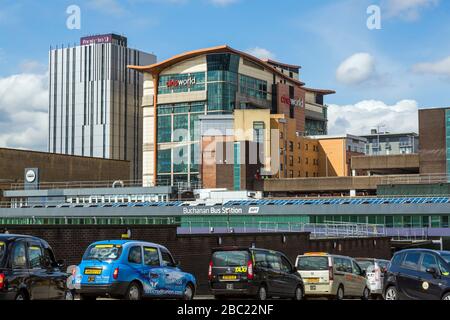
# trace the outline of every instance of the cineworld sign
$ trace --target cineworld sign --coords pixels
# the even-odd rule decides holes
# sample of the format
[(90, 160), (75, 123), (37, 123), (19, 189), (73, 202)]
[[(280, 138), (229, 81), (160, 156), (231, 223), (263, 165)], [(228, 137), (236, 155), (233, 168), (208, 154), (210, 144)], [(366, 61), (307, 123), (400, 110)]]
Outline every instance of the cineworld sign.
[(188, 86), (188, 87), (196, 84), (196, 78), (194, 77), (189, 77), (189, 78), (181, 80), (171, 80), (167, 81), (166, 85), (170, 88), (173, 87), (183, 87)]
[(292, 99), (288, 97), (284, 96), (281, 97), (281, 102), (285, 104), (286, 104), (299, 107), (303, 107), (303, 100), (302, 98), (298, 99)]
[(111, 43), (112, 41), (112, 35), (97, 35), (99, 36), (95, 36), (85, 37), (80, 39), (80, 45), (87, 45), (94, 44)]

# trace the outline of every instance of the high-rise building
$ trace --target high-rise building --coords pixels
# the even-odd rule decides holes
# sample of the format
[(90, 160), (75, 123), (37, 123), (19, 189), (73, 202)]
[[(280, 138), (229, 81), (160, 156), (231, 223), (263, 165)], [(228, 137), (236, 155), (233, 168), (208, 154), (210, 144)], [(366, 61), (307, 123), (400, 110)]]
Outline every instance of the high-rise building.
[(49, 152), (65, 154), (131, 161), (131, 178), (140, 180), (142, 176), (142, 105), (143, 75), (127, 67), (127, 65), (148, 65), (156, 62), (155, 55), (128, 48), (127, 43), (127, 38), (114, 34), (107, 34), (81, 38), (79, 46), (51, 49), (49, 56)]

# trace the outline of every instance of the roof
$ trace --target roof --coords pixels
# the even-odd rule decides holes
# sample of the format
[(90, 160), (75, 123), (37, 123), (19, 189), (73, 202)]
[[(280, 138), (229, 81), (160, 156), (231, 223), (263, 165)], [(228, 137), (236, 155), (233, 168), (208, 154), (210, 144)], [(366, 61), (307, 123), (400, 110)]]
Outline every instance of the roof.
[(318, 89), (312, 88), (304, 87), (302, 88), (308, 92), (319, 93), (325, 95), (335, 94), (337, 92), (333, 90), (322, 89)]
[(280, 71), (268, 63), (256, 57), (249, 54), (232, 48), (226, 45), (219, 46), (195, 50), (176, 55), (166, 60), (151, 65), (143, 66), (139, 66), (129, 65), (128, 68), (143, 72), (147, 72), (152, 74), (157, 75), (165, 69), (182, 61), (206, 54), (219, 53), (233, 53), (241, 56), (248, 59), (257, 64), (272, 71), (281, 77), (298, 85), (302, 87), (305, 83), (295, 79), (291, 78)]
[(367, 139), (363, 137), (353, 135), (349, 134), (346, 134), (342, 135), (323, 135), (307, 136), (311, 139), (322, 140), (344, 139), (350, 139), (357, 140), (365, 142), (367, 142)]
[(370, 137), (387, 136), (412, 136), (416, 137), (420, 136), (417, 133), (413, 132), (397, 133), (385, 132), (381, 132), (379, 133), (369, 134), (361, 135), (361, 137)]
[(408, 252), (417, 252), (415, 251), (423, 252), (427, 252), (436, 253), (440, 255), (445, 254), (450, 254), (450, 251), (432, 250), (433, 249), (419, 248), (413, 248), (409, 249), (405, 249), (397, 252), (396, 255), (397, 253)]
[(295, 69), (301, 69), (301, 66), (297, 65), (293, 65), (280, 62), (270, 59), (263, 59), (261, 60), (267, 63), (283, 67)]

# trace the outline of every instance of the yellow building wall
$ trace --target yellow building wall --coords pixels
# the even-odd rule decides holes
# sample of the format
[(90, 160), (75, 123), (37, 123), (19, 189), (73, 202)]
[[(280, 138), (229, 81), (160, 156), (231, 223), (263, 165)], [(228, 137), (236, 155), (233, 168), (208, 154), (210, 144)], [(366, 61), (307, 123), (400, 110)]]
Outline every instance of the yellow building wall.
[(346, 161), (346, 140), (341, 138), (335, 139), (319, 139), (319, 172), (320, 176), (325, 177), (328, 175), (330, 177), (337, 176), (341, 177), (344, 176), (348, 176)]

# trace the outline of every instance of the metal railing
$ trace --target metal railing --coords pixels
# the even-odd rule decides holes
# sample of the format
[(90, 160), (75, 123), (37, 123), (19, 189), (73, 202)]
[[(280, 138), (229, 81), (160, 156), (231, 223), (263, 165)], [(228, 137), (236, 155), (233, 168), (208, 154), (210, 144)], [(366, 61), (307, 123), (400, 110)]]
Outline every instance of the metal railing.
[(442, 183), (446, 183), (450, 182), (450, 176), (445, 174), (430, 174), (428, 175), (406, 175), (390, 176), (386, 176), (381, 178), (381, 185), (400, 184), (425, 184)]
[(195, 233), (245, 233), (249, 232), (260, 233), (279, 233), (302, 232), (306, 232), (310, 233), (310, 237), (315, 239), (324, 238), (357, 238), (382, 237), (386, 237), (386, 229), (384, 225), (330, 222), (324, 223), (292, 223), (288, 222), (284, 223), (276, 222), (241, 222), (241, 223), (225, 221), (211, 221), (197, 222), (189, 221), (184, 223), (180, 228), (190, 234)]

